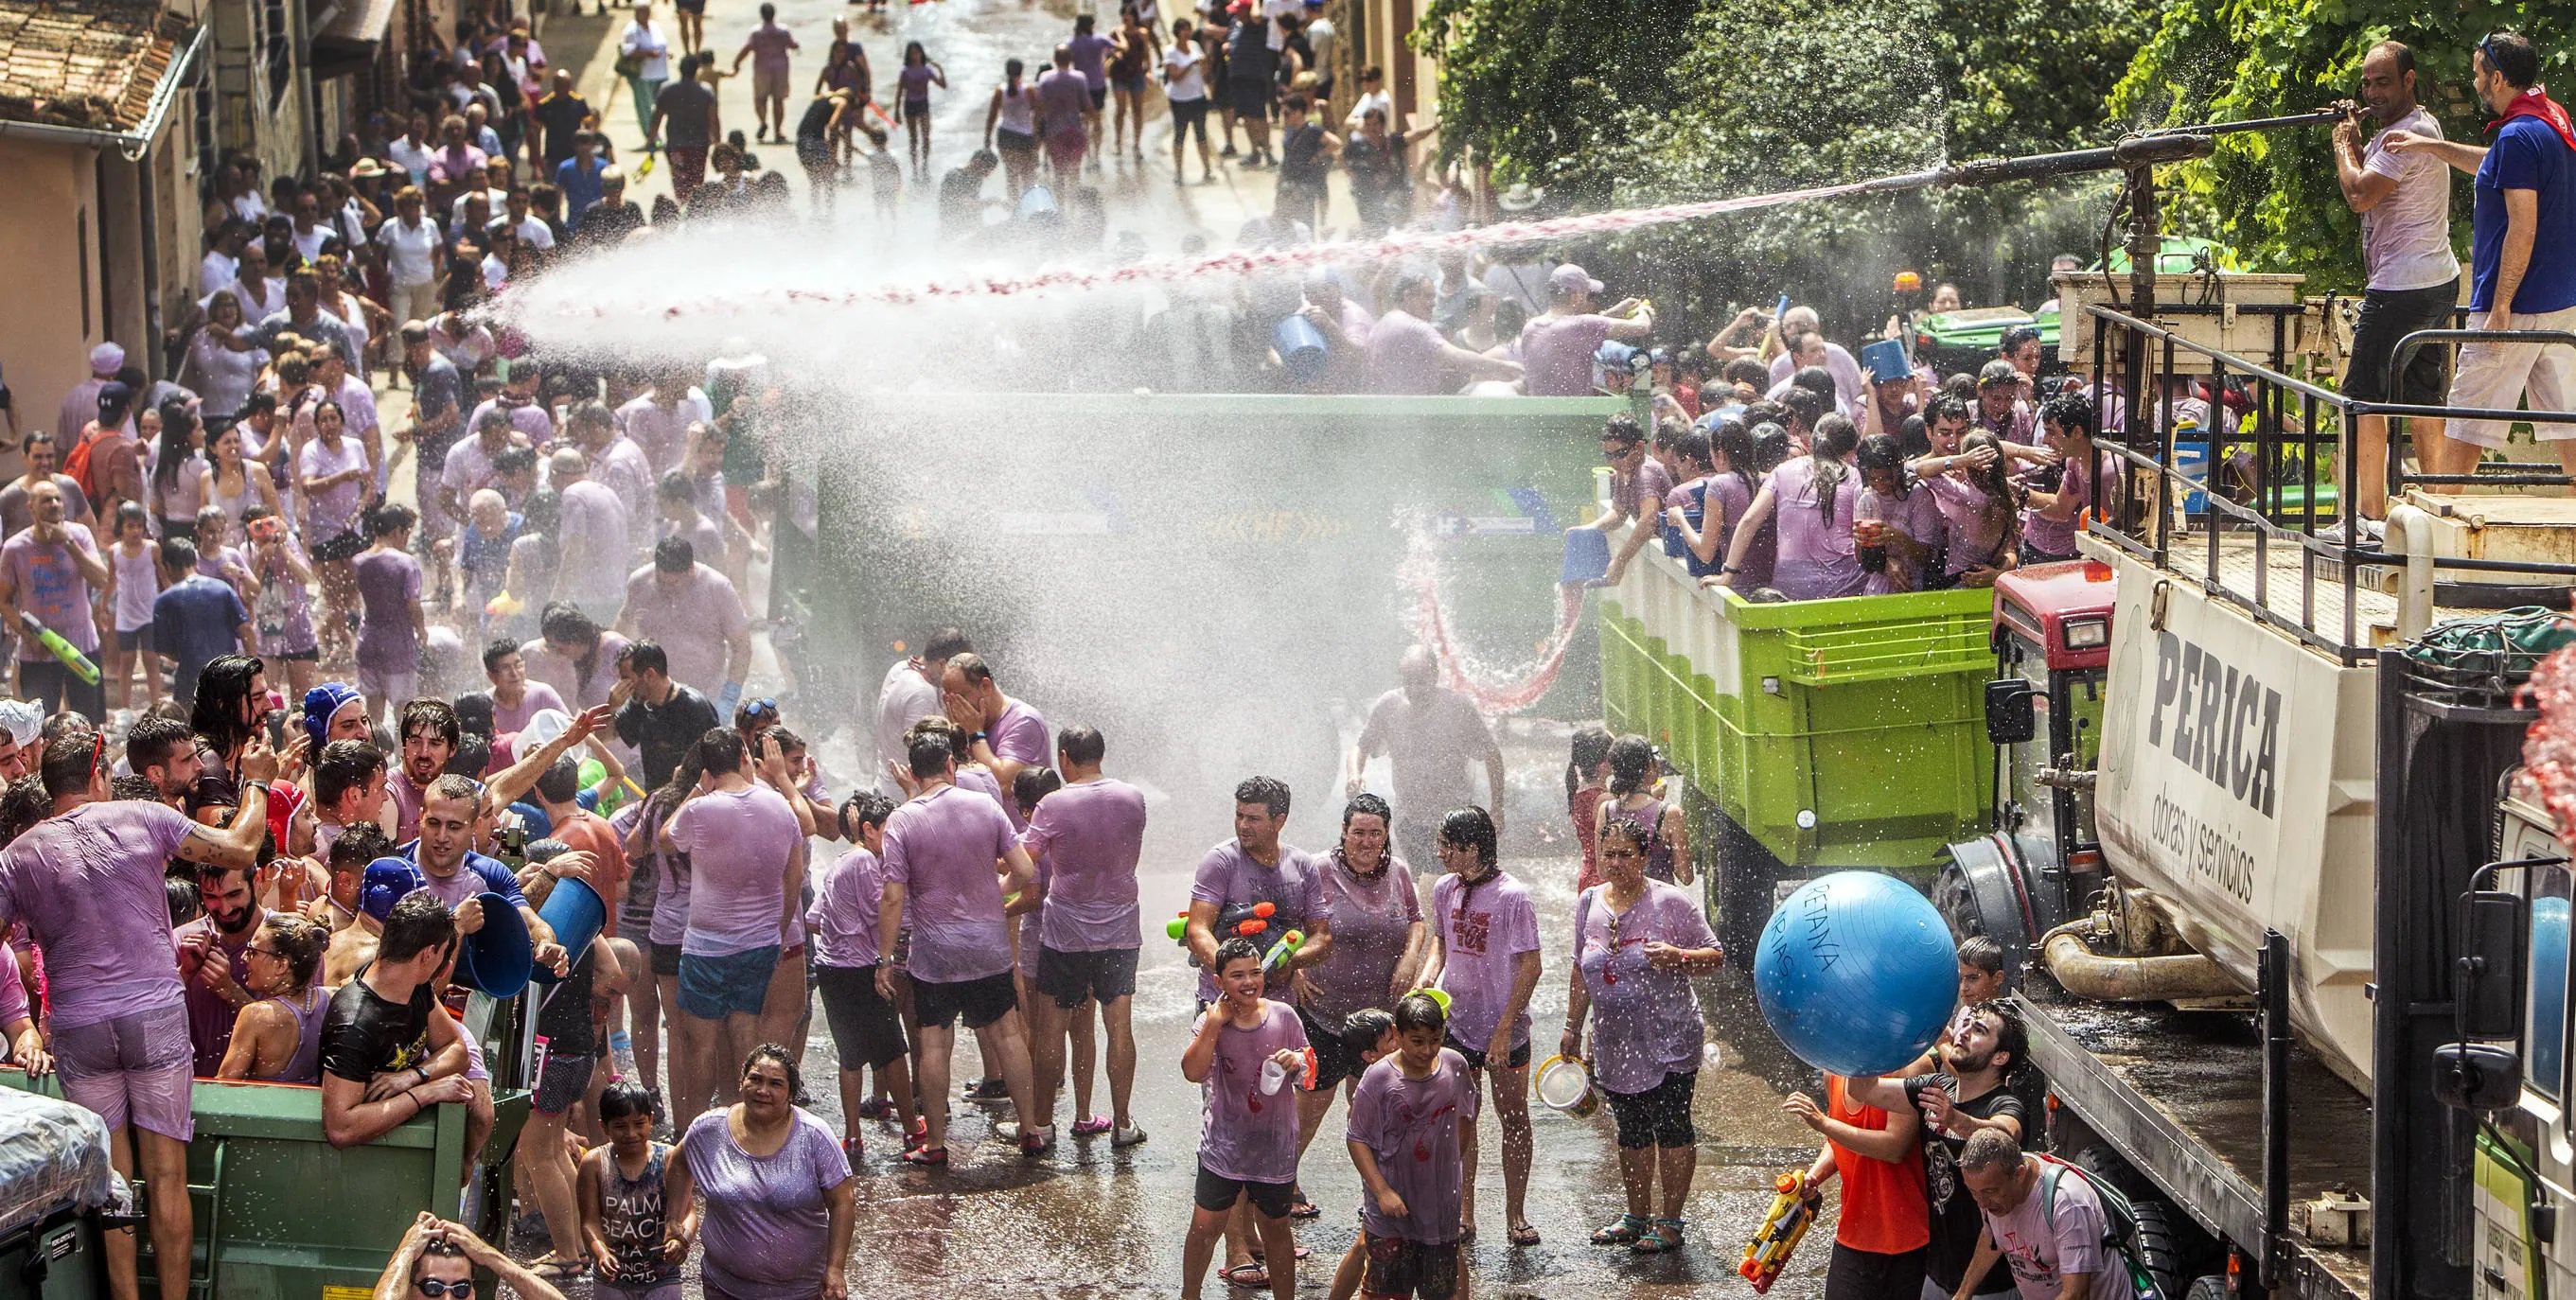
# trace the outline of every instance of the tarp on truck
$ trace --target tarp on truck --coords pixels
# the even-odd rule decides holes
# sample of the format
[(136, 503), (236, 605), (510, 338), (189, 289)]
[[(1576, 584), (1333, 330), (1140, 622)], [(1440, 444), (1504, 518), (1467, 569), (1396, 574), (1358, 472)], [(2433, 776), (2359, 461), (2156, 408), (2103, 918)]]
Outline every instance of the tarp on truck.
[(67, 1204), (89, 1210), (109, 1205), (119, 1189), (109, 1156), (109, 1133), (99, 1115), (80, 1106), (12, 1089), (0, 1089), (0, 1236), (43, 1218)]

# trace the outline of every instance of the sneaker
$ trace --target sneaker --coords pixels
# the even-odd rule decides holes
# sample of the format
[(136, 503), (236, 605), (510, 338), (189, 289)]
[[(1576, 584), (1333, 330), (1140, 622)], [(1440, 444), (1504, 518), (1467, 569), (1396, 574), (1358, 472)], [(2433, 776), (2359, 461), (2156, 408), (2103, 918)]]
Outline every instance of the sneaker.
[(917, 1116), (905, 1135), (904, 1144), (907, 1151), (921, 1148), (927, 1143), (927, 1128), (926, 1119)]
[[(2380, 542), (2384, 536), (2384, 525), (2379, 521), (2361, 517), (2355, 520), (2359, 526), (2361, 544), (2370, 544)], [(2316, 531), (2315, 535), (2318, 540), (2340, 545), (2345, 541), (2347, 534), (2347, 522), (2339, 522), (2334, 525)]]
[(864, 1152), (863, 1139), (853, 1136), (844, 1139), (841, 1144), (842, 1151), (847, 1159), (855, 1164), (863, 1157)]
[(1147, 1138), (1146, 1132), (1140, 1126), (1132, 1123), (1118, 1127), (1113, 1134), (1113, 1147), (1128, 1147), (1144, 1143)]
[(1055, 1132), (1052, 1125), (1026, 1129), (1015, 1121), (1001, 1121), (994, 1126), (995, 1137), (1001, 1141), (1018, 1145), (1025, 1156), (1043, 1155), (1054, 1148)]
[(980, 1079), (970, 1082), (964, 1089), (962, 1094), (963, 1100), (979, 1102), (1007, 1101), (1009, 1097), (1007, 1083), (998, 1079)]
[(1077, 1120), (1071, 1126), (1071, 1131), (1074, 1136), (1081, 1137), (1094, 1136), (1112, 1131), (1114, 1126), (1110, 1117), (1101, 1115), (1093, 1115), (1087, 1118)]
[(893, 1116), (893, 1109), (891, 1101), (885, 1098), (871, 1098), (862, 1102), (858, 1109), (858, 1116), (865, 1119), (880, 1120)]

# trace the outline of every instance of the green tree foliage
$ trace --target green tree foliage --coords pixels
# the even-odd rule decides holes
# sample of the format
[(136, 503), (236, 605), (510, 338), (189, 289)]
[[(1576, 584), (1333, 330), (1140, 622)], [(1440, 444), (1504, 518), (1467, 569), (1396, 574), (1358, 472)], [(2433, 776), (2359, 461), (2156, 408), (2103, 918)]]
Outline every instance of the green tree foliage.
[[(2142, 121), (2233, 120), (2299, 112), (2354, 93), (2361, 58), (2381, 39), (2401, 39), (2417, 52), (2419, 96), (2453, 139), (2483, 141), (2487, 111), (2471, 102), (2470, 53), (2486, 31), (2505, 26), (2529, 32), (2544, 54), (2544, 80), (2567, 81), (2576, 64), (2576, 6), (2474, 3), (2432, 6), (2383, 0), (2175, 0), (2111, 97), (2114, 112)], [(2177, 208), (2176, 221), (2236, 247), (2261, 269), (2307, 273), (2314, 289), (2360, 288), (2359, 225), (2339, 194), (2327, 129), (2223, 137), (2219, 154), (2204, 162), (2168, 171), (2190, 200)], [(2463, 219), (2471, 196), (2465, 183), (2454, 188), (2455, 209)]]
[[(2152, 25), (2152, 0), (1890, 0), (1822, 6), (1767, 0), (1435, 0), (1416, 36), (1442, 63), (1443, 143), (1493, 163), (1498, 181), (1529, 180), (1572, 207), (1681, 202), (1829, 184), (1937, 167), (1945, 161), (2067, 149), (2108, 139), (2106, 97)], [(2037, 300), (2050, 252), (2093, 248), (2108, 187), (2098, 177), (2050, 185), (1833, 200), (1641, 232), (1584, 254), (1611, 266), (1631, 262), (1667, 308), (1682, 307), (1693, 330), (1723, 319), (1731, 301), (1766, 299), (1776, 285), (1852, 324), (1874, 326), (1884, 313), (1891, 272), (1910, 266), (1933, 276), (1974, 276), (1963, 288), (1972, 301)]]

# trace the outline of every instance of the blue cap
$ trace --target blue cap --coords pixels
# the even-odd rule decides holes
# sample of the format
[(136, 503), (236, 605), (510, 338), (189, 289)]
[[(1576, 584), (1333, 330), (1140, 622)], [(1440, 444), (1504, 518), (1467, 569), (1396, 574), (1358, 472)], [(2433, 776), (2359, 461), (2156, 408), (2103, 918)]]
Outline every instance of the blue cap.
[(426, 886), (426, 879), (416, 864), (403, 858), (390, 856), (377, 859), (369, 864), (363, 875), (358, 906), (362, 913), (381, 923), (401, 898)]
[(1596, 351), (1595, 360), (1606, 368), (1627, 368), (1638, 351), (1633, 346), (1615, 340), (1605, 340)]
[(335, 682), (320, 683), (306, 692), (302, 704), (303, 724), (312, 747), (307, 762), (316, 761), (327, 736), (331, 718), (342, 707), (361, 698), (360, 693), (345, 683)]

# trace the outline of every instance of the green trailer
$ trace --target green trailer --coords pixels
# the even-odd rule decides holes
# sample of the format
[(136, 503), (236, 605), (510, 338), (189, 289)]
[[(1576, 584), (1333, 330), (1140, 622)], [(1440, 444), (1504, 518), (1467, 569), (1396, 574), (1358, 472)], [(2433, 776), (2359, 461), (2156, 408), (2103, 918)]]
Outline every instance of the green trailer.
[(1992, 750), (1984, 734), (1983, 687), (1993, 672), (1990, 592), (1982, 589), (1760, 604), (1728, 590), (1701, 588), (1679, 564), (1650, 548), (1602, 598), (1600, 628), (1604, 715), (1613, 733), (1647, 735), (1680, 777), (1695, 866), (1729, 955), (1746, 964), (1783, 885), (1836, 869), (1879, 868), (1928, 885), (1946, 844), (1986, 826), (1992, 806)]

